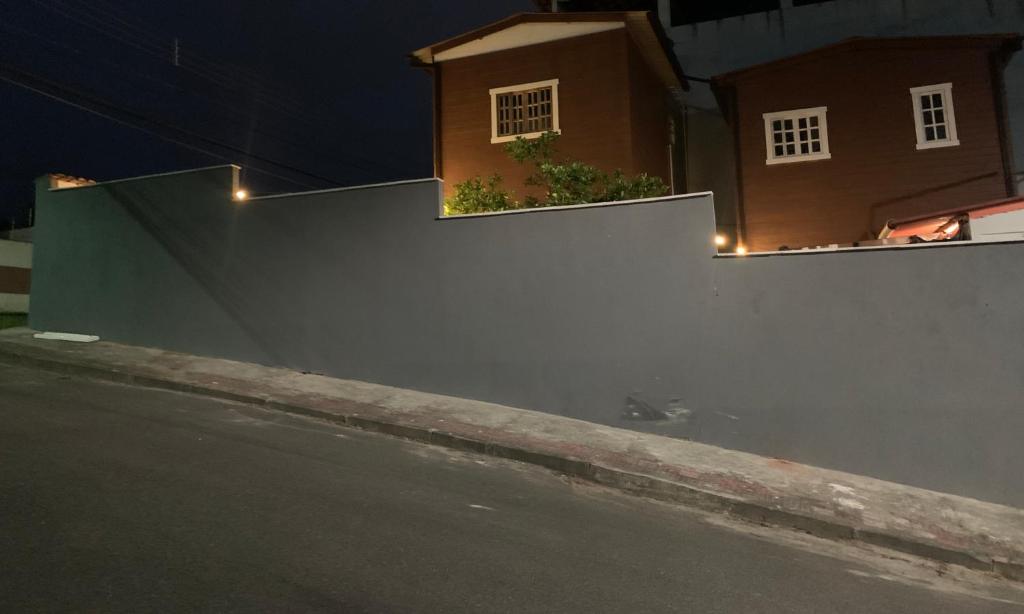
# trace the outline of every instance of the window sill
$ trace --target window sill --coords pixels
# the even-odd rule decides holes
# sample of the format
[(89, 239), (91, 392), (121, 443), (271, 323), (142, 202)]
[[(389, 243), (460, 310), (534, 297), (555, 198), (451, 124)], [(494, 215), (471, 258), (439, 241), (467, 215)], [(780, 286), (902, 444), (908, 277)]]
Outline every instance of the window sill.
[(936, 141), (921, 143), (917, 143), (916, 148), (918, 150), (923, 150), (941, 148), (959, 146), (960, 144), (959, 140)]
[(556, 129), (552, 130), (511, 135), (503, 136), (492, 136), (490, 141), (492, 144), (496, 144), (510, 142), (515, 140), (519, 137), (526, 139), (533, 139), (538, 138), (547, 132), (552, 132), (560, 135), (560, 130)]
[(778, 158), (770, 158), (766, 160), (766, 165), (772, 165), (818, 161), (831, 159), (831, 153), (820, 153), (811, 155), (797, 156)]

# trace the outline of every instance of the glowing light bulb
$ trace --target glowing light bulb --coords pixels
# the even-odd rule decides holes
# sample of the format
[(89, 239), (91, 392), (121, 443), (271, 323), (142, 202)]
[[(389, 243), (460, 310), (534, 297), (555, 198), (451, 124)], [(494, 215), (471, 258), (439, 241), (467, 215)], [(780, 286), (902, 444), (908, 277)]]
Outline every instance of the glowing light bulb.
[(737, 256), (738, 255), (742, 256), (747, 254), (748, 252), (747, 248), (741, 245), (737, 247), (735, 252)]
[(720, 247), (724, 246), (728, 243), (728, 239), (724, 235), (716, 234), (714, 240), (715, 245)]
[(243, 189), (238, 189), (234, 194), (236, 200), (246, 200), (249, 196), (247, 191)]

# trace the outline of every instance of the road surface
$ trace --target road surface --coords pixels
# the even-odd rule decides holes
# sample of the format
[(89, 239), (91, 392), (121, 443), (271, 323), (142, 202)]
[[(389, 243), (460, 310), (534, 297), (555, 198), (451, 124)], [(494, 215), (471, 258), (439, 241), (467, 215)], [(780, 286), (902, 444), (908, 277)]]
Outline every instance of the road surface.
[(1014, 584), (970, 573), (954, 580), (918, 563), (886, 560), (873, 553), (780, 530), (758, 529), (572, 481), (540, 468), (451, 451), (246, 406), (176, 393), (98, 382), (0, 365), (0, 599), (4, 611), (189, 612), (606, 612), (874, 612), (895, 613), (1024, 612), (1024, 594)]

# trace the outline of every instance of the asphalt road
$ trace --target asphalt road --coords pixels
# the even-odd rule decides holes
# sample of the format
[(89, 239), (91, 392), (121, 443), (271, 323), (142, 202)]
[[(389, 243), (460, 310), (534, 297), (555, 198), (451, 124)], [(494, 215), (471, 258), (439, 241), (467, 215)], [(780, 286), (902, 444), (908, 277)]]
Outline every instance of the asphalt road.
[(623, 612), (887, 612), (1023, 612), (1024, 594), (1008, 583), (973, 577), (952, 581), (914, 563), (892, 562), (855, 549), (779, 531), (737, 528), (689, 511), (572, 482), (540, 468), (459, 453), (234, 404), (185, 395), (70, 378), (0, 365), (0, 607), (3, 611), (190, 612)]

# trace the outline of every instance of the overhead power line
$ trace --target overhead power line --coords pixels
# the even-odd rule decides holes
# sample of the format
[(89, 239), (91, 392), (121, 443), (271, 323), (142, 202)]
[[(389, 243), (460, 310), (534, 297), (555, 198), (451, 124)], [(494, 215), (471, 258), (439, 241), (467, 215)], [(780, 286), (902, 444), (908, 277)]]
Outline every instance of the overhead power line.
[[(240, 78), (239, 70), (226, 66), (222, 67), (212, 66), (210, 62), (198, 59), (192, 52), (180, 49), (177, 69), (224, 89), (242, 90), (262, 106), (286, 115), (296, 121), (315, 127), (321, 127), (311, 118), (312, 112), (300, 102), (282, 99), (279, 95), (269, 93), (266, 87), (258, 77)], [(150, 33), (145, 36), (129, 32), (122, 27), (105, 20), (89, 9), (69, 4), (60, 0), (30, 0), (35, 4), (60, 16), (161, 62), (171, 63), (173, 59), (173, 38), (162, 34)]]
[[(196, 95), (202, 98), (204, 102), (221, 109), (221, 114), (237, 125), (245, 125), (245, 129), (295, 149), (314, 153), (328, 159), (337, 158), (343, 159), (346, 166), (361, 171), (368, 177), (375, 177), (374, 165), (378, 169), (399, 170), (390, 166), (379, 165), (369, 160), (338, 152), (328, 152), (307, 143), (301, 143), (272, 131), (249, 125), (250, 119), (238, 106), (224, 101), (197, 90), (190, 90)], [(0, 30), (5, 30), (12, 34), (30, 38), (53, 48), (72, 55), (83, 62), (87, 59), (94, 63), (103, 65), (117, 72), (122, 78), (127, 75), (143, 80), (156, 86), (163, 92), (180, 92), (179, 86), (151, 74), (142, 73), (120, 63), (90, 54), (76, 47), (54, 40), (32, 31), (7, 23), (0, 22)], [(284, 128), (285, 124), (277, 122), (280, 128)], [(210, 121), (201, 123), (209, 125)]]
[[(170, 62), (172, 58), (172, 38), (163, 36), (142, 37), (127, 32), (123, 29), (79, 8), (53, 0), (30, 0), (35, 4), (118, 42), (164, 62)], [(199, 62), (179, 62), (178, 68), (223, 87), (226, 83), (235, 88), (248, 88), (250, 94), (262, 104), (281, 112), (290, 114), (295, 119), (307, 121), (301, 113), (301, 104), (294, 102), (284, 102), (278, 97), (265, 93), (265, 86), (258, 81), (246, 82), (238, 78), (233, 71), (221, 69), (212, 69)], [(154, 38), (158, 40), (166, 39), (166, 45), (153, 42)]]
[[(90, 0), (82, 10), (86, 10), (98, 18), (105, 16), (121, 25), (128, 31), (137, 33), (143, 40), (170, 40), (171, 49), (179, 52), (179, 59), (189, 58), (191, 64), (199, 66), (215, 73), (224, 79), (263, 89), (265, 94), (270, 95), (296, 112), (307, 112), (308, 105), (301, 100), (291, 96), (279, 89), (267, 90), (265, 77), (249, 69), (210, 58), (191, 47), (181, 47), (179, 37), (171, 37), (131, 22), (118, 15), (118, 10), (105, 0)], [(69, 0), (59, 0), (66, 5)]]
[[(131, 23), (117, 14), (117, 9), (102, 0), (93, 0), (85, 7), (70, 0), (30, 0), (35, 4), (158, 61), (164, 62), (209, 84), (228, 90), (242, 90), (237, 92), (253, 99), (259, 105), (317, 131), (322, 131), (326, 125), (340, 129), (337, 112), (328, 113), (313, 106), (268, 90), (261, 76), (236, 66), (208, 59), (184, 45), (178, 49), (179, 63), (173, 64), (176, 38)], [(398, 160), (392, 164), (345, 152), (332, 152), (330, 156), (344, 159), (346, 164), (370, 173), (374, 172), (367, 165), (394, 173), (404, 174), (412, 162), (408, 160)], [(264, 132), (263, 134), (282, 142), (286, 140)], [(10, 0), (0, 0), (1, 4)]]
[[(181, 58), (190, 57), (192, 65), (198, 65), (227, 79), (257, 87), (266, 88), (264, 76), (246, 68), (213, 59), (189, 47), (183, 47), (177, 46)], [(88, 11), (95, 19), (109, 18), (113, 27), (120, 23), (124, 31), (136, 33), (144, 41), (167, 40), (171, 55), (180, 39), (149, 29), (129, 21), (118, 15), (118, 10), (105, 0), (90, 0), (79, 10)], [(278, 100), (297, 111), (304, 111), (308, 105), (280, 90), (266, 91)], [(58, 0), (66, 6), (70, 0)], [(79, 0), (78, 5), (83, 3)]]
[[(342, 186), (341, 182), (262, 156), (249, 153), (234, 146), (151, 118), (67, 86), (44, 78), (11, 65), (0, 62), (0, 79), (20, 87), (106, 119), (149, 133), (162, 139), (215, 158), (231, 162), (232, 158), (216, 151), (211, 151), (209, 147), (236, 154), (284, 170), (335, 186)], [(318, 187), (266, 169), (250, 165), (247, 167), (254, 171), (281, 179), (308, 188)]]
[[(268, 88), (264, 77), (240, 67), (207, 58), (190, 47), (183, 45), (178, 38), (178, 61), (176, 67), (217, 86), (244, 90), (262, 105), (288, 115), (296, 120), (318, 128), (331, 123), (336, 119), (336, 114), (327, 115), (323, 109), (315, 109), (309, 104), (276, 90)], [(83, 6), (70, 0), (30, 0), (37, 5), (163, 62), (173, 63), (176, 38), (135, 25), (118, 16), (113, 8), (104, 9), (95, 1)]]

